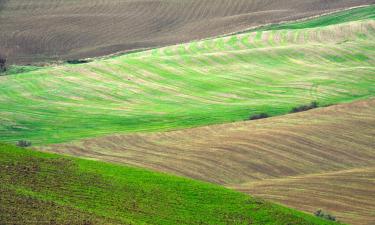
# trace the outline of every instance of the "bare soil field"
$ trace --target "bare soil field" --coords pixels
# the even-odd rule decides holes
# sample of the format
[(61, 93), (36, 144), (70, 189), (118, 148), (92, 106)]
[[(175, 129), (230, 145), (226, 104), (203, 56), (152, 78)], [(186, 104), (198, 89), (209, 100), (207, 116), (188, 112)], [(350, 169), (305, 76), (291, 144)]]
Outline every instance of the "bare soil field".
[(329, 173), (318, 174), (280, 179), (275, 179), (239, 185), (230, 187), (265, 199), (277, 202), (308, 212), (314, 212), (320, 208), (337, 216), (338, 219), (351, 224), (365, 224), (370, 225), (375, 224), (375, 167), (362, 168)]
[[(45, 147), (44, 150), (99, 160), (132, 165), (185, 176), (220, 184), (291, 206), (310, 213), (320, 208), (329, 210), (341, 220), (355, 224), (369, 224), (375, 219), (375, 215), (370, 213), (373, 208), (374, 196), (373, 180), (375, 175), (373, 169), (366, 170), (363, 174), (357, 168), (375, 167), (375, 116), (375, 98), (352, 103), (327, 107), (294, 114), (260, 120), (196, 128), (170, 132), (111, 136)], [(354, 198), (358, 204), (348, 206)], [(306, 191), (307, 196), (302, 197)], [(336, 173), (340, 175), (334, 178)]]
[(10, 63), (22, 64), (101, 56), (119, 52), (152, 47), (168, 45), (240, 31), (258, 25), (299, 19), (351, 7), (375, 3), (375, 0), (332, 0), (328, 1), (316, 0), (203, 0), (176, 1), (172, 0), (163, 1), (159, 0), (93, 0), (89, 1), (79, 0), (75, 1), (55, 0), (35, 0), (31, 1), (19, 0), (0, 0), (0, 53), (7, 56)]

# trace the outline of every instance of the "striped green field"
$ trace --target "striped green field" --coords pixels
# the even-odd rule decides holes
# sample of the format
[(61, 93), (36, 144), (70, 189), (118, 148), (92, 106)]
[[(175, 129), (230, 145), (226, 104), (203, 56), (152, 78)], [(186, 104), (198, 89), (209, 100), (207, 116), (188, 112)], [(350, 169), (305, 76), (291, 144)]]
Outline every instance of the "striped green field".
[(369, 6), (371, 7), (366, 7), (362, 8), (362, 7), (344, 11), (337, 13), (332, 14), (334, 15), (322, 16), (318, 17), (314, 19), (304, 20), (299, 22), (289, 23), (273, 24), (261, 27), (256, 30), (269, 30), (292, 29), (298, 29), (313, 28), (327, 26), (342, 23), (362, 20), (367, 19), (375, 19), (375, 16), (373, 12), (375, 8), (374, 6)]
[(56, 143), (116, 133), (171, 130), (213, 124), (244, 120), (257, 113), (267, 113), (272, 116), (287, 113), (294, 107), (317, 101), (321, 106), (352, 101), (375, 96), (375, 33), (374, 6), (358, 9), (364, 16), (352, 16), (359, 14), (346, 12), (326, 16), (325, 19), (341, 17), (346, 18), (321, 26), (308, 25), (291, 28), (277, 28), (266, 31), (257, 31), (209, 40), (200, 41), (94, 61), (86, 64), (54, 66), (23, 73), (0, 77), (0, 141), (14, 142), (20, 139), (30, 140), (35, 144), (43, 144)]

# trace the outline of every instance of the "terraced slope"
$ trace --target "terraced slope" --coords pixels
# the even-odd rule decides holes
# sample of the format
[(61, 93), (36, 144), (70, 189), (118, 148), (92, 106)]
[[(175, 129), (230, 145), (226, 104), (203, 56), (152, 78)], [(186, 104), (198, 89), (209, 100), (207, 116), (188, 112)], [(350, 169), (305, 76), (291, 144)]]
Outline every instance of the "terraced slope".
[(353, 103), (333, 106), (300, 113), (260, 120), (203, 127), (178, 131), (144, 134), (116, 135), (50, 146), (43, 149), (59, 153), (133, 165), (185, 176), (197, 179), (225, 185), (267, 179), (318, 173), (364, 167), (375, 166), (375, 99)]
[(0, 144), (0, 218), (1, 224), (109, 224), (233, 224), (334, 224), (303, 213), (263, 201), (220, 187), (200, 182), (134, 168), (118, 166), (99, 162), (83, 160), (36, 152)]
[[(323, 105), (346, 102), (375, 96), (375, 53), (374, 49), (375, 29), (374, 10), (362, 9), (369, 13), (362, 21), (356, 17), (355, 21), (320, 27), (300, 29), (261, 31), (168, 47), (102, 60), (80, 65), (62, 65), (14, 75), (0, 77), (0, 141), (14, 142), (20, 139), (28, 139), (37, 144), (55, 143), (116, 133), (147, 131), (162, 131), (235, 121), (244, 120), (257, 113), (267, 113), (271, 115), (278, 115), (287, 113), (294, 107), (316, 101)], [(343, 12), (347, 17), (353, 15)]]
[(364, 168), (347, 170), (335, 172), (295, 177), (268, 180), (239, 185), (232, 186), (232, 188), (266, 199), (281, 203), (307, 212), (314, 212), (318, 209), (323, 209), (330, 212), (340, 220), (352, 224), (370, 225), (375, 224), (375, 167)]
[(185, 1), (165, 0), (92, 0), (88, 1), (84, 0), (67, 1), (61, 0), (0, 0), (0, 53), (7, 54), (11, 63), (24, 63), (87, 57), (100, 56), (121, 51), (179, 43), (242, 30), (257, 25), (288, 20), (293, 20), (329, 12), (345, 8), (375, 3), (375, 0), (332, 0), (328, 1), (314, 0), (194, 0)]

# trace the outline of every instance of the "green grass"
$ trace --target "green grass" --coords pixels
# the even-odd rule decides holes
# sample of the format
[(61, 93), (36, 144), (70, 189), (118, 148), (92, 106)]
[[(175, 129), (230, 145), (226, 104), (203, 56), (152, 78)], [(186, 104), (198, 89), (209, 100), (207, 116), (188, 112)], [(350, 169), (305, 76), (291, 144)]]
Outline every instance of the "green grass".
[(171, 224), (284, 224), (332, 224), (327, 221), (281, 206), (259, 200), (215, 185), (135, 168), (113, 165), (106, 163), (53, 155), (15, 147), (0, 143), (0, 222), (7, 224), (24, 223), (39, 224), (43, 223), (68, 224)]
[(375, 5), (370, 6), (355, 8), (338, 12), (318, 17), (313, 19), (305, 20), (297, 22), (292, 22), (277, 24), (273, 24), (258, 28), (255, 30), (263, 30), (261, 31), (269, 30), (292, 29), (301, 29), (321, 27), (342, 23), (362, 20), (367, 19), (375, 19), (375, 15), (374, 13), (375, 9)]
[(260, 31), (140, 52), (79, 65), (61, 65), (13, 75), (0, 77), (0, 141), (13, 142), (22, 139), (30, 140), (36, 145), (62, 142), (116, 133), (172, 130), (248, 119), (250, 115), (266, 113), (272, 116), (289, 113), (292, 108), (316, 101), (322, 106), (346, 102), (375, 96), (375, 44), (374, 11), (373, 6), (357, 9), (355, 18), (352, 13), (344, 13), (337, 19), (326, 20), (324, 27), (317, 27), (313, 24), (322, 24), (321, 18), (299, 23), (292, 28), (267, 31)]

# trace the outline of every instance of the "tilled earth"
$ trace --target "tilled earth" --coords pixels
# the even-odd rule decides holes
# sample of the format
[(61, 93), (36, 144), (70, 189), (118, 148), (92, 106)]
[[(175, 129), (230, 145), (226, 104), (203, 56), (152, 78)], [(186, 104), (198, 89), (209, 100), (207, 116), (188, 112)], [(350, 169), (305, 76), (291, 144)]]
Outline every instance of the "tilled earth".
[(168, 45), (239, 31), (254, 26), (263, 24), (297, 19), (325, 13), (345, 8), (375, 3), (375, 0), (251, 0), (192, 0), (186, 1), (164, 0), (78, 0), (74, 1), (58, 0), (35, 0), (31, 1), (21, 0), (0, 0), (0, 54), (7, 56), (9, 63), (23, 64), (101, 56), (124, 51)]

